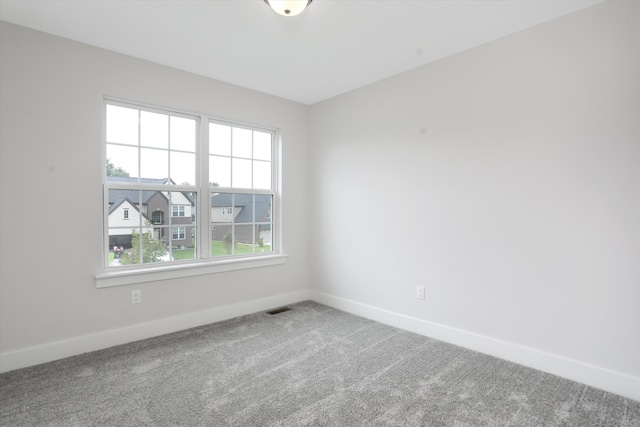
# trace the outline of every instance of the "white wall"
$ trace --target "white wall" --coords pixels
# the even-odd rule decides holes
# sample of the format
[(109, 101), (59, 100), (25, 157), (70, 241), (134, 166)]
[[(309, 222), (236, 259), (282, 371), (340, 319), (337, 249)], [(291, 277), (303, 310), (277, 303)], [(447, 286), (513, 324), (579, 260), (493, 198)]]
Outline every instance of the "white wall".
[[(326, 303), (397, 324), (640, 399), (640, 2), (607, 2), (312, 106), (311, 111), (312, 297)], [(416, 285), (426, 286), (426, 301), (416, 300)], [(401, 206), (401, 217), (391, 214)]]
[[(303, 105), (8, 24), (2, 23), (0, 29), (1, 161), (0, 318), (0, 369), (5, 370), (186, 327), (307, 298), (308, 259), (307, 244), (307, 183), (308, 107)], [(283, 145), (283, 245), (289, 256), (286, 264), (269, 267), (97, 290), (94, 276), (102, 267), (102, 193), (101, 188), (102, 102), (104, 95), (161, 106), (209, 114), (223, 118), (281, 130)], [(142, 289), (142, 304), (131, 305), (131, 289)], [(68, 249), (62, 254), (55, 251), (61, 244)]]

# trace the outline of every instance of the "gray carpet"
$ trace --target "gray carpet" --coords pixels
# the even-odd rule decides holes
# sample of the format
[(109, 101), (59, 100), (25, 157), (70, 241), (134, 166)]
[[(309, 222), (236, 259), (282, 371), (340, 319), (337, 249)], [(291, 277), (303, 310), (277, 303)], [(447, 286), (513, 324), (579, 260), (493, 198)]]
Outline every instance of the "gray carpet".
[(259, 313), (0, 375), (0, 425), (5, 426), (479, 426), (640, 426), (640, 403), (596, 389), (488, 356), (364, 319), (312, 302), (291, 305), (293, 310), (275, 315)]

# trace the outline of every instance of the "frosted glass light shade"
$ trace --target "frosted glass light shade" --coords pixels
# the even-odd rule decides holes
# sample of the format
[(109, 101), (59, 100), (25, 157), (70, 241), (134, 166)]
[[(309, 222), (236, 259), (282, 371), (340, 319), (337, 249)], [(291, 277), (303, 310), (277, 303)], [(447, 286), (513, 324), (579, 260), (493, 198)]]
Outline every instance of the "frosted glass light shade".
[(281, 15), (286, 16), (294, 16), (299, 14), (310, 4), (312, 0), (264, 0), (274, 11)]

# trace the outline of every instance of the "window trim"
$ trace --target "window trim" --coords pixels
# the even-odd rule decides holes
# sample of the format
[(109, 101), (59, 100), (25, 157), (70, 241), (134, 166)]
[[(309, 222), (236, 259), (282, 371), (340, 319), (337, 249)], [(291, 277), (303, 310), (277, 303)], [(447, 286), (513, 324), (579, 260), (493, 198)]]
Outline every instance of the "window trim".
[[(281, 200), (281, 187), (279, 179), (281, 175), (281, 137), (278, 129), (247, 124), (243, 122), (225, 120), (205, 113), (191, 112), (169, 107), (155, 106), (140, 102), (128, 101), (106, 95), (103, 99), (102, 142), (102, 172), (104, 205), (103, 212), (103, 231), (102, 251), (104, 258), (102, 270), (95, 274), (97, 288), (99, 288), (187, 277), (275, 265), (284, 264), (289, 256), (284, 253), (282, 245), (282, 225), (280, 212)], [(198, 259), (116, 267), (109, 267), (109, 251), (103, 248), (109, 245), (108, 222), (108, 191), (109, 185), (106, 174), (106, 113), (108, 104), (171, 115), (193, 117), (199, 121), (196, 138), (196, 181), (197, 200), (195, 208), (196, 218), (200, 218), (197, 228)], [(211, 250), (211, 196), (217, 188), (208, 186), (205, 191), (204, 183), (208, 183), (208, 162), (209, 126), (211, 122), (272, 134), (272, 155), (271, 160), (272, 190), (224, 188), (225, 192), (266, 193), (273, 195), (273, 203), (271, 208), (272, 240), (272, 251), (267, 253), (257, 252), (250, 254), (219, 257), (212, 257)], [(173, 185), (163, 191), (187, 191), (183, 185)], [(202, 182), (202, 187), (197, 186)]]
[(212, 262), (205, 261), (181, 264), (177, 263), (166, 264), (160, 262), (158, 267), (153, 268), (118, 270), (104, 271), (96, 274), (96, 288), (103, 288), (174, 279), (256, 268), (286, 264), (288, 254), (271, 254), (267, 255), (244, 257), (237, 256), (231, 259), (216, 259)]

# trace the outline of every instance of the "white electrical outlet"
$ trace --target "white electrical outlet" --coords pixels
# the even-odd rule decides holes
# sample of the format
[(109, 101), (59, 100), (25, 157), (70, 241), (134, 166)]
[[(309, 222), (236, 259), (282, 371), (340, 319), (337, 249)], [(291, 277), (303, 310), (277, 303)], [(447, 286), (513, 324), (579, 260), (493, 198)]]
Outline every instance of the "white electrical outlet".
[(423, 286), (417, 286), (416, 293), (417, 300), (418, 299), (424, 300), (425, 298), (425, 287)]
[(135, 290), (131, 291), (131, 303), (133, 304), (137, 304), (141, 303), (141, 291), (139, 290)]

